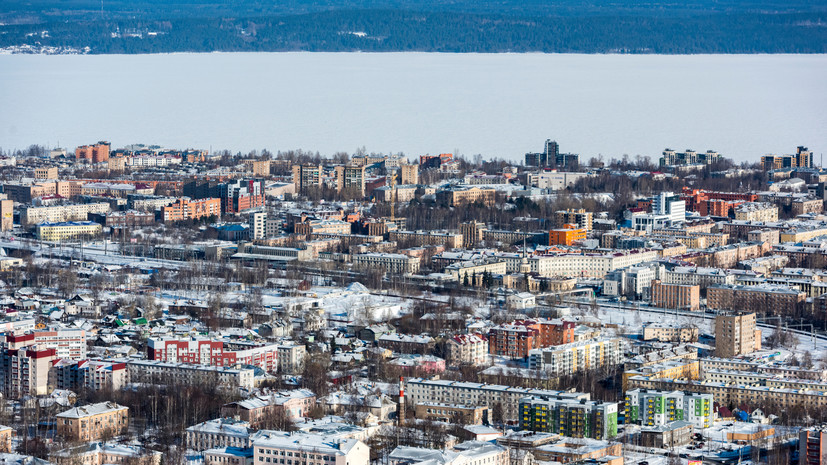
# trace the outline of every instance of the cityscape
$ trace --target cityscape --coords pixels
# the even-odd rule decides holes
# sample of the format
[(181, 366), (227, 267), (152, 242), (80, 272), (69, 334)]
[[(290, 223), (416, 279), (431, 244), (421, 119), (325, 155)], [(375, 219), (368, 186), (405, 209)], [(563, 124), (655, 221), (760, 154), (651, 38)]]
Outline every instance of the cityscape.
[(804, 145), (738, 163), (715, 150), (665, 149), (656, 155), (614, 158), (581, 156), (563, 142), (540, 135), (533, 151), (513, 161), (449, 152), (430, 154), (269, 151), (238, 152), (101, 141), (65, 148), (38, 146), (0, 152), (0, 308), (4, 309), (0, 355), (0, 462), (13, 464), (284, 465), (827, 464), (827, 174), (818, 155)]

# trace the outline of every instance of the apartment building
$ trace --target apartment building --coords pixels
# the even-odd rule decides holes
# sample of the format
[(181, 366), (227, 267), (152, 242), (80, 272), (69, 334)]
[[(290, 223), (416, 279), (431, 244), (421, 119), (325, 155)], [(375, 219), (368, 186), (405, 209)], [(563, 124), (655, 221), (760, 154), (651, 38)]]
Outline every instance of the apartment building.
[(12, 438), (14, 435), (14, 431), (11, 427), (5, 426), (0, 425), (0, 452), (5, 453), (10, 453), (13, 451), (12, 446)]
[(130, 359), (125, 361), (127, 365), (128, 379), (135, 383), (150, 383), (174, 385), (213, 385), (223, 389), (235, 389), (239, 388), (251, 390), (255, 387), (254, 382), (255, 370), (251, 368), (232, 368), (224, 366), (213, 366), (184, 363), (175, 363), (147, 360), (134, 360)]
[(416, 273), (419, 271), (420, 261), (419, 257), (411, 257), (403, 254), (381, 253), (365, 253), (363, 254), (353, 254), (352, 259), (355, 267), (362, 269), (380, 269), (392, 274), (405, 274)]
[(245, 169), (252, 172), (254, 176), (261, 177), (266, 177), (270, 175), (270, 160), (244, 160)]
[(294, 228), (294, 232), (297, 234), (307, 235), (314, 234), (351, 234), (352, 225), (349, 222), (335, 219), (306, 219), (303, 221), (295, 223)]
[(48, 381), (49, 370), (57, 357), (55, 349), (40, 349), (33, 347), (25, 349), (3, 349), (0, 358), (0, 391), (6, 398), (17, 399), (32, 395), (38, 396), (48, 394), (49, 390)]
[(735, 283), (735, 275), (724, 269), (718, 268), (678, 266), (664, 272), (662, 282), (666, 284), (697, 285), (703, 288), (709, 287), (713, 285), (729, 285)]
[(52, 206), (28, 207), (21, 209), (20, 218), (21, 225), (30, 227), (41, 223), (48, 222), (53, 223), (75, 221), (87, 221), (89, 214), (95, 213), (104, 214), (110, 211), (110, 204), (105, 202), (98, 203), (60, 205)]
[(453, 233), (445, 231), (407, 231), (398, 230), (389, 232), (389, 240), (408, 246), (419, 247), (429, 245), (443, 245), (448, 249), (454, 249), (462, 247), (463, 237), (461, 233)]
[(735, 209), (735, 219), (739, 221), (751, 221), (770, 222), (778, 220), (778, 207), (770, 203), (756, 202), (748, 202), (738, 205)]
[(337, 191), (340, 192), (347, 190), (357, 193), (362, 196), (365, 196), (366, 173), (366, 166), (360, 166), (348, 165), (346, 166), (337, 166), (334, 168), (336, 187)]
[(546, 347), (574, 342), (574, 331), (575, 323), (570, 321), (556, 320), (518, 320), (508, 324), (499, 325), (489, 329), (489, 354), (504, 356), (516, 359), (522, 358), (527, 359), (531, 350)]
[(128, 373), (126, 363), (97, 360), (82, 360), (78, 361), (60, 360), (53, 365), (56, 388), (74, 391), (80, 391), (85, 389), (91, 391), (98, 391), (102, 390), (117, 391), (125, 387), (128, 381)]
[(280, 463), (281, 460), (286, 460), (286, 465), (370, 465), (370, 448), (360, 440), (354, 439), (342, 439), (308, 433), (298, 433), (290, 434), (279, 432), (261, 432), (253, 442), (252, 446), (254, 453), (253, 459), (255, 464)]
[(712, 394), (717, 403), (724, 405), (775, 405), (782, 409), (801, 407), (805, 406), (810, 409), (827, 409), (827, 391), (808, 388), (796, 389), (734, 384), (715, 382), (641, 375), (629, 378), (629, 387), (636, 388), (672, 391), (676, 390)]
[(221, 416), (248, 422), (254, 428), (260, 428), (263, 423), (277, 415), (282, 414), (287, 418), (295, 420), (307, 416), (309, 411), (316, 405), (316, 395), (307, 389), (296, 389), (288, 391), (273, 392), (269, 394), (260, 394), (248, 399), (224, 405), (221, 409)]
[(681, 165), (709, 165), (718, 161), (722, 158), (719, 153), (711, 150), (704, 152), (698, 152), (688, 149), (684, 152), (677, 152), (667, 147), (663, 152), (658, 164), (662, 167), (671, 167)]
[(676, 391), (661, 391), (642, 389), (627, 390), (625, 397), (625, 423), (638, 423), (645, 426), (664, 426), (675, 421), (685, 421), (690, 423), (696, 428), (707, 428), (711, 426), (713, 419), (712, 408), (714, 404), (713, 394)]
[(652, 351), (637, 355), (627, 360), (624, 365), (625, 370), (629, 371), (639, 369), (646, 366), (650, 366), (673, 360), (698, 360), (698, 350), (685, 344), (681, 344), (675, 346)]
[(0, 201), (0, 231), (9, 231), (13, 229), (14, 211), (14, 201), (5, 199)]
[(773, 312), (781, 314), (792, 314), (807, 299), (807, 293), (784, 285), (760, 284), (756, 285), (744, 285), (712, 286), (707, 289), (707, 308), (726, 310), (750, 309), (764, 313)]
[(400, 167), (401, 175), (400, 184), (405, 185), (419, 185), (419, 164), (401, 164)]
[(503, 260), (492, 257), (487, 257), (474, 260), (453, 263), (445, 267), (444, 272), (451, 275), (461, 283), (467, 282), (472, 286), (484, 286), (483, 279), (486, 274), (490, 276), (497, 275), (504, 275), (507, 271), (507, 263)]
[(415, 415), (417, 419), (434, 421), (449, 422), (465, 425), (479, 425), (486, 424), (491, 421), (491, 408), (484, 406), (470, 406), (436, 403), (423, 402), (415, 405)]
[(259, 367), (269, 372), (275, 372), (278, 367), (278, 358), (279, 346), (274, 344), (260, 346), (242, 347), (232, 350), (226, 347), (224, 341), (209, 339), (185, 339), (149, 338), (147, 342), (147, 358), (151, 360), (174, 363), (182, 363), (212, 366), (222, 366), (251, 365)]
[(653, 280), (650, 289), (652, 305), (662, 308), (675, 309), (681, 309), (693, 311), (699, 310), (700, 306), (700, 286), (696, 285), (691, 285), (664, 283), (659, 280)]
[(221, 214), (221, 200), (217, 198), (209, 198), (193, 200), (185, 198), (180, 198), (171, 204), (161, 207), (161, 217), (164, 222), (172, 221), (193, 220), (212, 217), (220, 218)]
[(811, 427), (806, 429), (802, 429), (799, 433), (799, 463), (802, 465), (822, 465), (827, 463), (827, 430), (823, 427)]
[(761, 348), (761, 330), (757, 329), (756, 324), (756, 317), (755, 313), (735, 313), (728, 315), (716, 315), (715, 325), (716, 356), (728, 358), (751, 353)]
[(323, 185), (324, 168), (320, 165), (292, 165), (293, 182), (296, 184), (296, 191), (300, 192), (304, 192), (310, 189), (320, 189)]
[(766, 155), (761, 157), (761, 162), (763, 170), (766, 171), (776, 170), (788, 168), (811, 167), (813, 166), (813, 153), (806, 148), (808, 147), (798, 146), (795, 154), (789, 155)]
[(494, 206), (496, 191), (493, 189), (482, 188), (474, 186), (470, 187), (466, 186), (456, 186), (443, 189), (437, 191), (436, 196), (437, 201), (452, 206), (457, 206), (479, 202), (486, 206)]
[(54, 180), (58, 179), (58, 167), (39, 167), (34, 169), (34, 175), (35, 179), (50, 179)]
[(84, 160), (93, 163), (100, 163), (107, 162), (109, 159), (111, 147), (110, 143), (106, 141), (99, 141), (97, 144), (80, 146), (75, 149), (75, 158), (78, 160)]
[(579, 229), (583, 229), (587, 231), (591, 231), (593, 227), (593, 213), (589, 212), (584, 209), (569, 209), (555, 212), (554, 221), (555, 228), (562, 228), (568, 224), (573, 224)]
[(528, 357), (528, 365), (530, 369), (541, 370), (555, 376), (564, 376), (583, 371), (592, 370), (606, 366), (617, 365), (623, 360), (624, 346), (623, 340), (619, 338), (601, 338), (596, 340), (588, 340), (530, 350)]
[(519, 401), (519, 419), (520, 429), (539, 432), (556, 433), (567, 437), (599, 439), (611, 439), (617, 436), (617, 425), (618, 403), (609, 402), (550, 398), (525, 397)]
[(676, 342), (694, 342), (698, 340), (699, 330), (697, 326), (683, 325), (678, 325), (673, 323), (659, 322), (651, 322), (643, 325), (643, 341)]
[(413, 405), (426, 402), (473, 406), (485, 406), (492, 407), (499, 403), (503, 410), (503, 420), (508, 421), (514, 421), (519, 419), (521, 412), (519, 408), (520, 400), (526, 397), (563, 399), (582, 400), (589, 400), (589, 393), (519, 388), (510, 386), (462, 382), (434, 379), (413, 378), (406, 380), (406, 401)]
[(64, 359), (79, 360), (85, 359), (87, 355), (86, 331), (82, 329), (44, 329), (42, 330), (36, 330), (23, 334), (11, 335), (6, 335), (3, 345), (3, 349), (16, 350), (20, 350), (36, 346), (38, 350), (47, 349), (54, 349), (58, 358)]
[(57, 435), (67, 440), (86, 441), (94, 441), (112, 435), (118, 435), (126, 433), (128, 426), (128, 407), (122, 406), (112, 402), (102, 402), (73, 408), (56, 415)]
[(395, 353), (404, 354), (428, 354), (436, 343), (432, 337), (424, 335), (411, 335), (395, 333), (385, 333), (376, 338), (377, 345), (381, 348), (390, 350)]
[(656, 363), (634, 368), (630, 367), (624, 370), (622, 381), (622, 389), (638, 387), (649, 387), (647, 386), (638, 386), (629, 384), (631, 379), (637, 377), (659, 378), (696, 380), (700, 379), (700, 363), (698, 359), (684, 358), (676, 358)]
[(71, 239), (86, 238), (94, 237), (102, 233), (102, 226), (98, 223), (86, 221), (80, 222), (56, 222), (58, 223), (45, 222), (37, 225), (36, 236), (40, 241), (59, 241)]
[(813, 380), (827, 382), (827, 369), (808, 369), (803, 367), (793, 366), (766, 361), (753, 361), (741, 359), (721, 358), (704, 358), (700, 360), (702, 369), (705, 371), (745, 371), (755, 373), (764, 373), (778, 377), (790, 379), (805, 380)]
[(306, 346), (302, 344), (291, 343), (277, 344), (277, 353), (278, 369), (280, 373), (293, 374), (298, 374), (303, 370), (306, 354)]
[(210, 420), (191, 426), (186, 429), (186, 444), (187, 448), (195, 451), (202, 451), (210, 449), (227, 447), (246, 448), (250, 447), (250, 437), (254, 432), (249, 423), (244, 421), (235, 420), (230, 418), (219, 418)]
[(453, 365), (461, 365), (465, 364), (478, 366), (487, 364), (489, 361), (489, 345), (488, 338), (481, 334), (473, 333), (461, 334), (448, 339), (447, 344), (447, 362)]
[(606, 253), (563, 254), (548, 256), (533, 256), (528, 259), (531, 266), (531, 272), (547, 277), (584, 277), (603, 278), (608, 272), (623, 268), (627, 268), (645, 262), (657, 260), (658, 256), (658, 250), (641, 249)]
[(480, 243), (483, 239), (483, 232), (486, 228), (485, 224), (477, 221), (471, 221), (459, 224), (460, 232), (463, 238), (463, 248), (471, 248)]

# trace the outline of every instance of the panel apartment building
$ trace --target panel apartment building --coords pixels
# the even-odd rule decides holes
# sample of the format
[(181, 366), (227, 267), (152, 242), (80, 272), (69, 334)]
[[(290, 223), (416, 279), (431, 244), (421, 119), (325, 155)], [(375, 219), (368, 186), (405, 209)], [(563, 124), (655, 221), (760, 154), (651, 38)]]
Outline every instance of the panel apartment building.
[(663, 426), (674, 421), (686, 421), (690, 423), (696, 428), (706, 428), (712, 426), (712, 415), (711, 411), (714, 403), (714, 395), (707, 393), (697, 393), (677, 391), (661, 391), (641, 389), (634, 389), (626, 392), (625, 401), (625, 423), (637, 423), (647, 426)]
[(520, 388), (502, 385), (472, 383), (433, 379), (413, 378), (406, 380), (407, 400), (414, 405), (426, 402), (473, 406), (485, 406), (492, 407), (499, 403), (503, 409), (503, 420), (508, 421), (515, 421), (519, 419), (519, 401), (527, 396), (542, 399), (559, 398), (579, 401), (591, 399), (588, 393)]
[(279, 346), (274, 344), (233, 350), (227, 350), (223, 341), (206, 339), (187, 339), (181, 340), (171, 339), (149, 338), (147, 345), (147, 356), (149, 360), (177, 363), (232, 367), (238, 365), (253, 365), (261, 368), (269, 372), (277, 371)]
[(557, 398), (550, 398), (546, 399), (531, 397), (526, 397), (519, 401), (520, 416), (519, 421), (521, 429), (539, 432), (553, 433), (576, 438), (611, 439), (617, 436), (617, 424), (618, 404), (613, 402), (592, 401)]

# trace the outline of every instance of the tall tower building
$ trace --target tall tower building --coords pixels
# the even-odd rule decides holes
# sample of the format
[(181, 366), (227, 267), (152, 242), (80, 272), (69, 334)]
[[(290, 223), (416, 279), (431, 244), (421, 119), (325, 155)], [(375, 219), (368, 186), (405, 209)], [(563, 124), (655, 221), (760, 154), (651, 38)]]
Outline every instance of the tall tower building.
[(727, 315), (716, 315), (715, 330), (716, 349), (715, 353), (717, 357), (730, 358), (739, 355), (748, 354), (760, 349), (761, 345), (761, 331), (756, 328), (756, 318), (755, 313), (735, 313)]
[(419, 169), (419, 165), (415, 164), (401, 164), (401, 180), (400, 184), (405, 185), (412, 185), (419, 184), (419, 177), (418, 173)]

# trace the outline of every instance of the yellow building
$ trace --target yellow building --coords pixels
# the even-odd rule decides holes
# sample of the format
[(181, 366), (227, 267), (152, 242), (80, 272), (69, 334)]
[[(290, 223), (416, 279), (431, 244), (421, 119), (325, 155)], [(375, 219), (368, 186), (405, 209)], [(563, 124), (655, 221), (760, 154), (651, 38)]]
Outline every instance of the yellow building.
[(622, 381), (622, 389), (625, 391), (631, 387), (646, 387), (644, 386), (629, 386), (629, 380), (634, 377), (647, 377), (651, 379), (658, 379), (662, 378), (671, 379), (679, 379), (696, 380), (700, 379), (700, 362), (696, 359), (674, 359), (659, 363), (645, 366), (632, 370), (624, 371)]
[(93, 441), (110, 436), (124, 434), (128, 426), (128, 407), (122, 406), (112, 402), (103, 402), (80, 407), (76, 407), (56, 415), (57, 423), (57, 434), (68, 440)]
[(12, 443), (13, 429), (7, 426), (0, 426), (0, 452), (4, 452), (7, 453), (12, 452)]
[(98, 223), (86, 221), (84, 222), (41, 223), (37, 227), (37, 239), (44, 241), (59, 241), (69, 239), (95, 236), (101, 233), (103, 227)]

